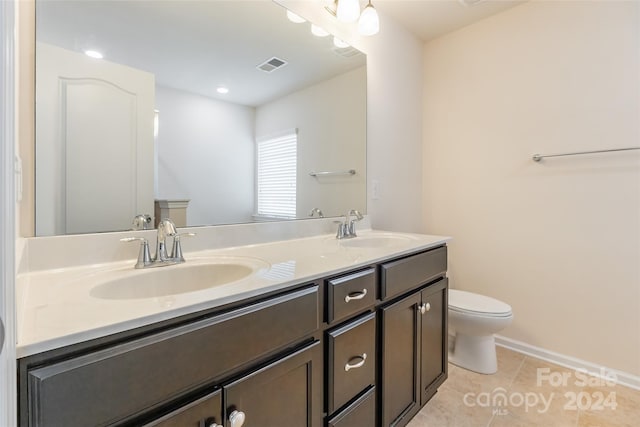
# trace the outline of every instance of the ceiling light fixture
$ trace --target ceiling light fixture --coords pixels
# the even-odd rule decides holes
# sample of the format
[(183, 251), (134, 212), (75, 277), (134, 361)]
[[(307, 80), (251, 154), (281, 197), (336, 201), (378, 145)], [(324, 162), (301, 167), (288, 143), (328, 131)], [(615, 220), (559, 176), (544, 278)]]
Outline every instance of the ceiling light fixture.
[(306, 20), (300, 16), (288, 10), (287, 10), (286, 14), (288, 19), (292, 22), (297, 23), (302, 23), (306, 22)]
[(351, 23), (358, 22), (358, 32), (362, 35), (367, 36), (376, 35), (379, 31), (379, 17), (377, 12), (370, 0), (362, 12), (360, 14), (360, 6), (358, 0), (334, 0), (333, 4), (324, 8), (330, 13), (335, 16), (340, 22)]
[(337, 19), (341, 22), (346, 23), (352, 23), (357, 21), (360, 14), (360, 9), (359, 0), (337, 0), (336, 15)]
[(88, 56), (95, 59), (103, 59), (103, 54), (97, 51), (93, 50), (85, 50), (84, 53)]
[(338, 48), (346, 48), (350, 47), (350, 45), (337, 37), (334, 36), (333, 41), (334, 46)]
[(376, 10), (372, 5), (370, 0), (369, 0), (368, 4), (363, 11), (359, 19), (358, 24), (358, 29), (359, 33), (365, 36), (369, 36), (377, 34), (379, 31), (379, 17)]
[(228, 87), (220, 86), (215, 90), (219, 93), (222, 94), (227, 94), (229, 91)]
[(320, 37), (325, 37), (329, 35), (329, 32), (328, 32), (323, 28), (314, 24), (312, 24), (311, 27), (311, 31), (313, 35)]

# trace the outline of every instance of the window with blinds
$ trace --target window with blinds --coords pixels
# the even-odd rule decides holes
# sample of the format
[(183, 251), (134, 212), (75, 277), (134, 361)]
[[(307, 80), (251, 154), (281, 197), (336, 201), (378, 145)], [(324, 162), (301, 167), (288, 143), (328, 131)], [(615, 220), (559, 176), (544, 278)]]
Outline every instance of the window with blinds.
[(257, 215), (265, 217), (291, 219), (296, 217), (296, 175), (297, 153), (297, 130), (294, 129), (278, 135), (257, 140)]

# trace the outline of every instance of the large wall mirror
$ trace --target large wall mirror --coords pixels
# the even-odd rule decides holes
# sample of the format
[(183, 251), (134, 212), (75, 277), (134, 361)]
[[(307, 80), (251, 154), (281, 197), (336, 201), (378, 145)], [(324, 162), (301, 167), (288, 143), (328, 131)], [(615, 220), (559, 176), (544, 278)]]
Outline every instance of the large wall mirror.
[(338, 216), (353, 208), (366, 211), (366, 56), (350, 46), (335, 46), (333, 38), (312, 36), (309, 23), (295, 24), (287, 18), (286, 10), (272, 1), (76, 1), (36, 0), (36, 236), (128, 230), (137, 214), (156, 216), (158, 205), (164, 204), (186, 210), (185, 226), (196, 226), (307, 218), (318, 208), (326, 216)]

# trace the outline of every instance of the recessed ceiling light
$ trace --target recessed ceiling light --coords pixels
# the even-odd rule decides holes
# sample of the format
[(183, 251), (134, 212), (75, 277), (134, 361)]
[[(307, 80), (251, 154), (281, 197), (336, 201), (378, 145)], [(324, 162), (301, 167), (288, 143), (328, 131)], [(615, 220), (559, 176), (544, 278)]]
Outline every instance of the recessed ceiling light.
[(288, 10), (287, 11), (287, 17), (291, 22), (298, 23), (302, 23), (306, 22), (306, 20), (300, 16)]
[(329, 31), (328, 33), (325, 29), (314, 24), (311, 24), (311, 31), (313, 35), (320, 37), (324, 37), (329, 35)]
[(221, 94), (227, 94), (229, 91), (230, 90), (226, 87), (221, 86), (217, 88), (216, 91)]
[(350, 46), (350, 45), (337, 37), (334, 36), (333, 40), (334, 46), (336, 46), (338, 48), (346, 48)]
[(85, 50), (84, 53), (88, 56), (95, 59), (101, 59), (103, 58), (103, 54), (100, 52), (93, 50)]

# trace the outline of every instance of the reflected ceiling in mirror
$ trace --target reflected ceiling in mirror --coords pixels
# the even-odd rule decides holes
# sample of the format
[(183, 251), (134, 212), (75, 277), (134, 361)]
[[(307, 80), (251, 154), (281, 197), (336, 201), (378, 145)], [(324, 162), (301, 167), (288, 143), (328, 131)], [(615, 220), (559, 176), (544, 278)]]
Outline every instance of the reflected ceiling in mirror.
[[(319, 38), (311, 35), (309, 23), (295, 24), (288, 20), (284, 8), (267, 1), (36, 1), (36, 235), (48, 235), (127, 230), (136, 214), (159, 217), (159, 205), (177, 206), (188, 199), (186, 211), (175, 211), (181, 225), (214, 225), (289, 218), (307, 218), (316, 207), (326, 216), (337, 216), (351, 209), (366, 210), (366, 56), (352, 47), (336, 48), (331, 37)], [(288, 185), (294, 187), (295, 214), (262, 213), (258, 205), (259, 180), (256, 141), (269, 141), (289, 132), (296, 137), (295, 172)], [(357, 173), (311, 176), (310, 172), (339, 172), (353, 170)], [(85, 55), (88, 50), (100, 53), (102, 60)]]

